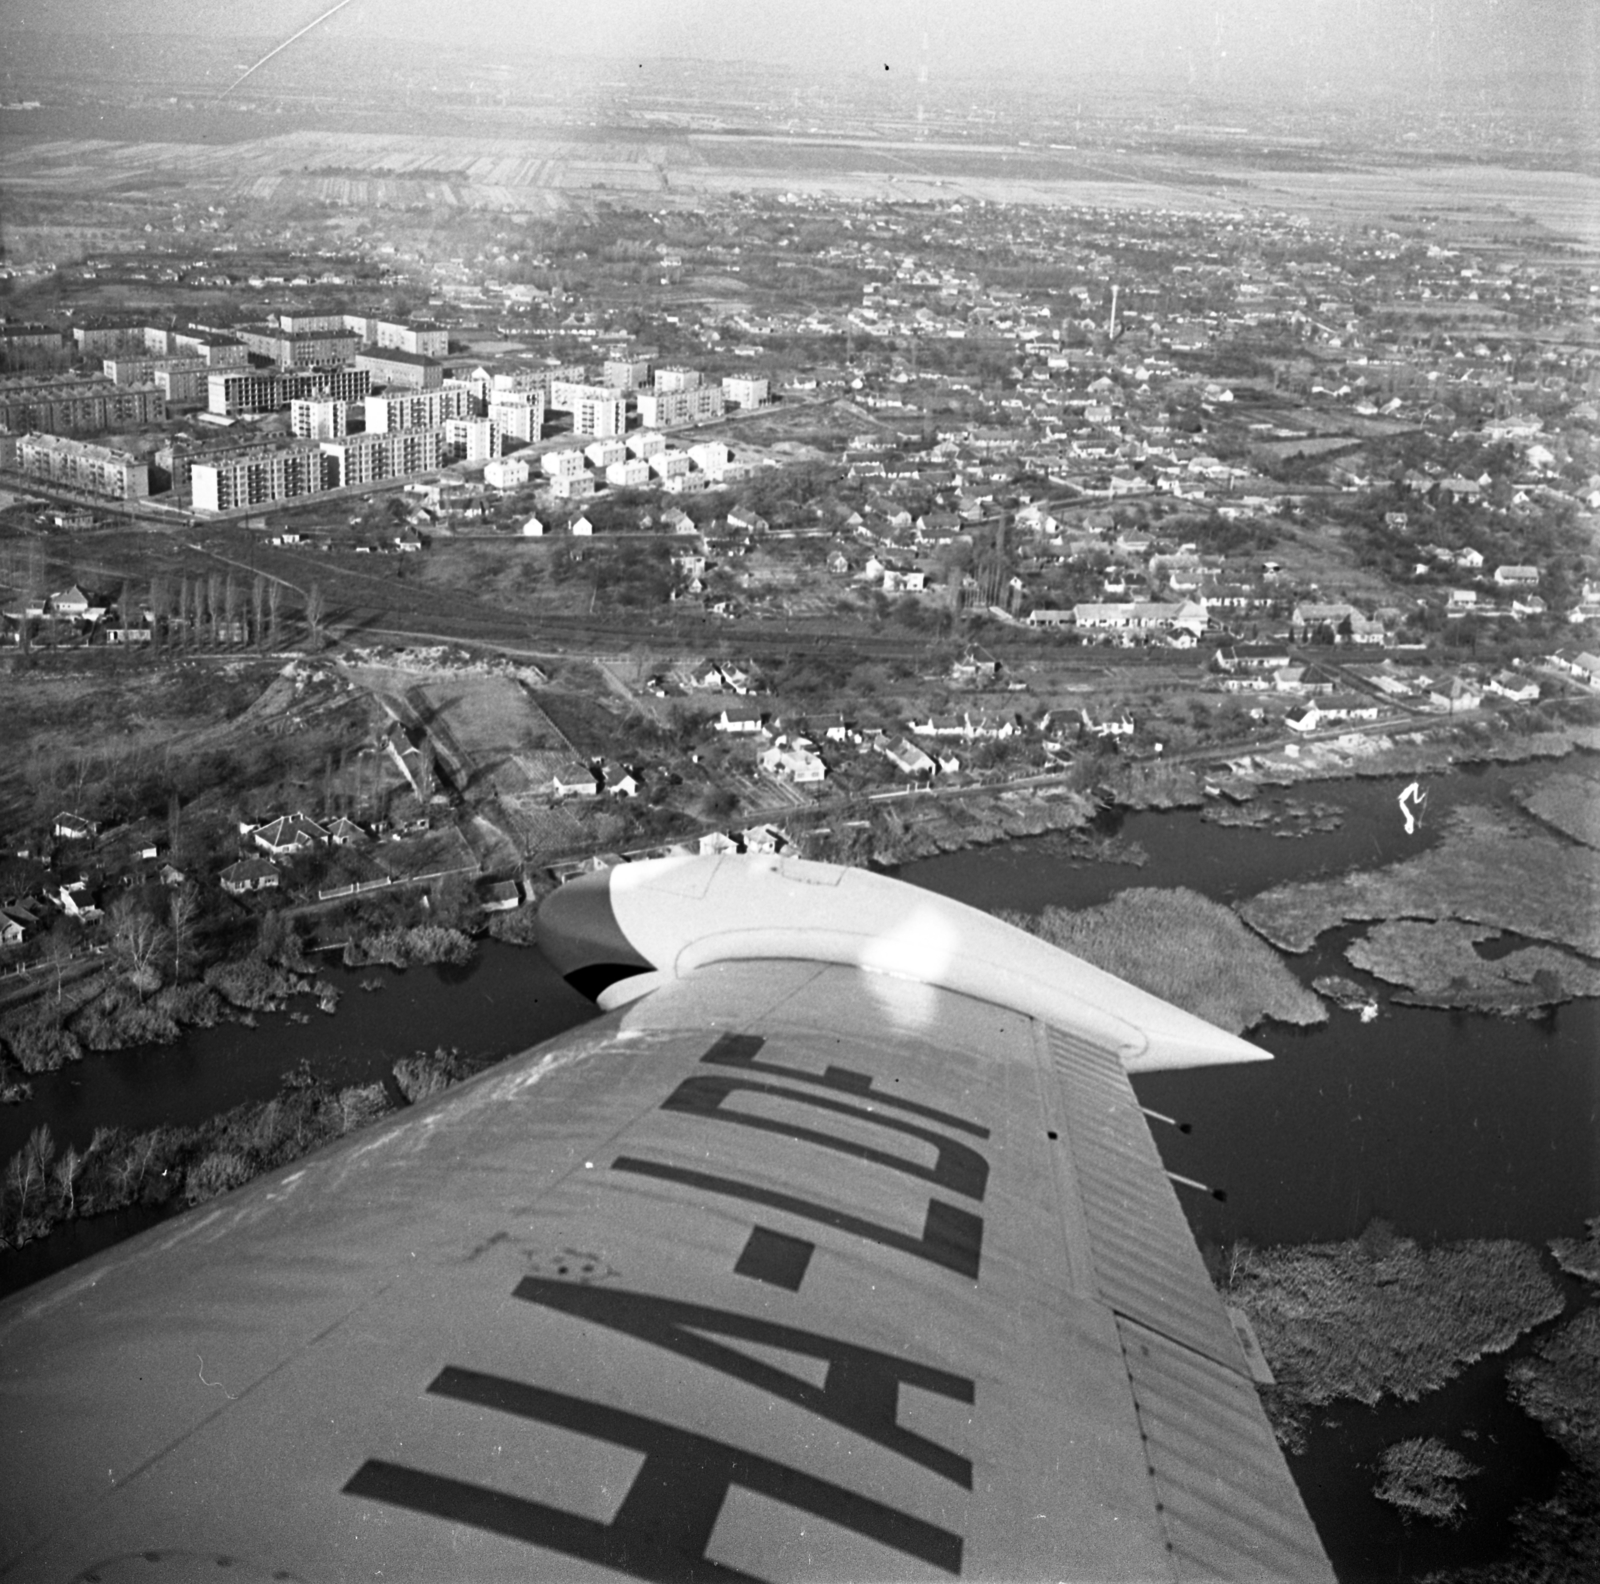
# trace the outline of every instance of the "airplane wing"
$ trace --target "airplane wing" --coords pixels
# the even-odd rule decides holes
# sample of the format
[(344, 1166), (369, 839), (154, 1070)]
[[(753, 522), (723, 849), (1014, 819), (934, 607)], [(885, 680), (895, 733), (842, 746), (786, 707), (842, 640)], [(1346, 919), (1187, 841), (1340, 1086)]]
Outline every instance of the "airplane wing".
[(13, 1578), (581, 1579), (1333, 1579), (1129, 1087), (1127, 1066), (1262, 1053), (982, 914), (877, 876), (788, 860), (724, 858), (635, 864), (564, 887), (541, 912), (549, 953), (570, 973), (607, 969), (609, 1013), (444, 1095), (67, 1270), (0, 1306), (0, 1577)]

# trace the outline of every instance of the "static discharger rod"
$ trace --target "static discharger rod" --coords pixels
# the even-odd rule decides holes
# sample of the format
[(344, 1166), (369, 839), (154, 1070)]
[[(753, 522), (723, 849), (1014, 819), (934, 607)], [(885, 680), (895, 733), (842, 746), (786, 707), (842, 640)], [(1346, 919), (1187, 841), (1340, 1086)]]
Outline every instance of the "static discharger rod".
[(1227, 1195), (1223, 1189), (1213, 1189), (1191, 1178), (1167, 1170), (1168, 1177), (1175, 1183), (1190, 1187), (1207, 1194), (1220, 1202), (1226, 1202)]
[(1140, 1110), (1149, 1118), (1175, 1127), (1181, 1133), (1189, 1135), (1192, 1131), (1192, 1125), (1186, 1122), (1180, 1122), (1169, 1116), (1141, 1105)]

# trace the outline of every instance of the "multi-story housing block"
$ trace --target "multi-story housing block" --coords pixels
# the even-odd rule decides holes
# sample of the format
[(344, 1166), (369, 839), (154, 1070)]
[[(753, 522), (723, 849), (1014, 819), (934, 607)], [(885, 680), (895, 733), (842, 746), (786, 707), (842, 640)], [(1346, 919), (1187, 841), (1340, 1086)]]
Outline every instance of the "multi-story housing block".
[[(641, 393), (637, 399), (641, 423), (651, 429), (667, 429), (720, 419), (724, 411), (724, 401), (721, 387), (693, 386), (679, 389), (658, 389), (653, 393)], [(662, 371), (658, 371), (658, 382)]]
[(767, 376), (747, 375), (732, 375), (723, 377), (720, 385), (726, 404), (742, 409), (756, 408), (767, 404), (769, 400), (769, 380)]
[(519, 456), (494, 460), (488, 463), (484, 470), (484, 481), (488, 486), (503, 491), (513, 490), (526, 484), (530, 476), (530, 469), (526, 460)]
[(194, 460), (190, 469), (193, 503), (197, 510), (223, 512), (316, 493), (327, 487), (328, 467), (322, 453), (314, 443), (244, 447)]
[(297, 438), (318, 440), (343, 436), (349, 432), (349, 403), (332, 398), (298, 398), (290, 404), (290, 432)]
[(269, 323), (287, 334), (320, 334), (349, 331), (363, 333), (362, 326), (365, 322), (343, 312), (304, 312), (288, 311), (269, 315)]
[(540, 458), (540, 470), (548, 477), (555, 479), (571, 479), (586, 473), (585, 459), (581, 451), (574, 449), (564, 449), (544, 453)]
[(450, 420), (474, 416), (472, 389), (466, 382), (448, 381), (437, 388), (429, 390), (392, 390), (369, 395), (364, 399), (365, 426), (367, 433), (384, 433), (420, 428), (440, 428)]
[(300, 332), (292, 332), (269, 326), (265, 327), (242, 327), (237, 335), (248, 350), (284, 368), (301, 368), (315, 365), (342, 364), (355, 355), (361, 341), (358, 336), (341, 328)]
[(142, 331), (139, 326), (127, 323), (77, 324), (72, 329), (73, 339), (79, 353), (85, 357), (103, 357), (143, 345)]
[(174, 355), (197, 357), (213, 368), (244, 368), (248, 366), (248, 352), (243, 343), (233, 337), (197, 331), (180, 331), (171, 333)]
[(445, 435), (441, 429), (417, 429), (383, 434), (365, 434), (321, 442), (321, 452), (332, 461), (333, 475), (329, 480), (329, 488), (366, 484), (390, 478), (404, 477), (437, 469), (443, 460)]
[(447, 327), (429, 321), (407, 322), (392, 322), (379, 319), (372, 322), (372, 327), (366, 338), (380, 348), (393, 349), (435, 359), (447, 357), (449, 350), (449, 336)]
[(665, 450), (668, 446), (665, 437), (656, 431), (644, 428), (626, 436), (625, 443), (630, 454), (645, 461)]
[(102, 363), (103, 373), (119, 386), (153, 385), (160, 389), (170, 405), (187, 405), (200, 401), (205, 394), (210, 367), (203, 359), (192, 357), (157, 358), (119, 356), (105, 358)]
[(160, 422), (166, 416), (166, 398), (154, 385), (119, 386), (102, 377), (58, 377), (11, 376), (0, 378), (0, 426), (16, 433), (31, 431), (57, 434), (88, 433)]
[(444, 426), (444, 443), (449, 459), (471, 462), (486, 461), (498, 455), (500, 448), (500, 432), (497, 425), (489, 418), (466, 417), (449, 419)]
[(207, 379), (208, 410), (221, 414), (276, 411), (297, 399), (328, 398), (349, 402), (364, 400), (370, 391), (371, 375), (365, 370), (333, 367), (272, 371), (213, 369)]
[(533, 441), (541, 438), (544, 419), (544, 394), (538, 391), (492, 395), (487, 404), (486, 416), (499, 426), (502, 435), (525, 441)]
[(595, 440), (584, 448), (584, 454), (589, 463), (598, 470), (603, 470), (613, 464), (626, 461), (628, 454), (625, 442), (616, 438)]
[(656, 370), (654, 376), (654, 389), (656, 393), (671, 392), (680, 392), (698, 388), (702, 385), (702, 376), (700, 371), (682, 366), (667, 366)]
[(354, 353), (353, 361), (356, 368), (367, 371), (375, 384), (426, 389), (440, 388), (444, 377), (443, 365), (435, 358), (397, 349), (367, 348)]
[(605, 477), (609, 486), (622, 488), (639, 488), (648, 484), (652, 476), (650, 464), (642, 459), (634, 458), (608, 464), (605, 469)]
[(17, 466), (27, 475), (87, 493), (118, 499), (140, 499), (149, 493), (149, 467), (143, 460), (113, 449), (52, 434), (26, 434), (17, 439)]
[(649, 382), (651, 375), (651, 360), (647, 357), (610, 357), (603, 363), (602, 382), (605, 386), (624, 391), (632, 391), (640, 388)]
[(626, 429), (626, 397), (611, 387), (558, 381), (552, 383), (550, 402), (552, 409), (570, 411), (573, 415), (573, 434), (601, 437), (621, 436)]

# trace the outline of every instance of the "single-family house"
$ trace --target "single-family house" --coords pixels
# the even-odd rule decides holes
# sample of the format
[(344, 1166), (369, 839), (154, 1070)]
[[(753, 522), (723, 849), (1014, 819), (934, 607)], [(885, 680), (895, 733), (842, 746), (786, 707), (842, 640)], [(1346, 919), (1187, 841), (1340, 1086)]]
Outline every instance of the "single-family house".
[(326, 843), (329, 838), (329, 830), (298, 811), (256, 828), (250, 833), (256, 845), (273, 858), (291, 857)]
[(1498, 587), (1526, 589), (1537, 587), (1540, 580), (1539, 568), (1531, 565), (1515, 564), (1503, 564), (1494, 569), (1493, 580)]
[(712, 722), (714, 731), (738, 735), (757, 735), (763, 730), (763, 712), (757, 706), (734, 706), (723, 708)]
[(266, 858), (252, 855), (241, 859), (225, 868), (220, 874), (220, 882), (223, 889), (233, 895), (244, 895), (279, 886), (281, 877), (278, 868)]
[(930, 776), (936, 768), (933, 758), (906, 738), (902, 737), (883, 747), (884, 756), (903, 774), (914, 776)]
[(70, 812), (61, 812), (54, 818), (52, 834), (59, 839), (77, 841), (92, 840), (98, 833), (100, 828), (99, 823)]
[(552, 776), (549, 784), (553, 797), (558, 801), (571, 797), (592, 798), (598, 796), (598, 785), (596, 775), (592, 769), (575, 761), (557, 769)]

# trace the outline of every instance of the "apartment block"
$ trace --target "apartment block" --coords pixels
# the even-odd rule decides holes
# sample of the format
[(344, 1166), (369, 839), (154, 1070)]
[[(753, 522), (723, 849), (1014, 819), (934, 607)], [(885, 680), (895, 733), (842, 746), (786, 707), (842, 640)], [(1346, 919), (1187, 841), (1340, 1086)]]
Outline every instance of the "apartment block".
[(366, 484), (390, 478), (404, 477), (439, 468), (444, 452), (444, 432), (439, 429), (415, 429), (387, 434), (365, 434), (321, 442), (321, 451), (332, 463), (329, 488)]
[(742, 409), (756, 408), (767, 404), (770, 400), (768, 376), (730, 375), (722, 378), (721, 389), (726, 405)]
[(551, 408), (571, 411), (573, 418), (573, 433), (582, 436), (609, 437), (622, 435), (626, 428), (626, 397), (606, 386), (557, 384), (552, 385)]
[(170, 334), (174, 355), (199, 358), (211, 368), (244, 368), (248, 366), (248, 352), (243, 343), (230, 336), (194, 331), (181, 331)]
[(27, 475), (87, 493), (118, 499), (139, 499), (149, 494), (149, 467), (143, 460), (109, 448), (52, 434), (27, 434), (17, 438), (17, 467)]
[(166, 416), (166, 398), (154, 385), (119, 386), (102, 377), (66, 377), (41, 379), (34, 376), (0, 377), (0, 426), (17, 433), (32, 431), (55, 434), (88, 433), (160, 422)]
[(607, 485), (622, 488), (640, 488), (648, 485), (652, 477), (650, 464), (643, 460), (635, 458), (611, 463), (604, 469)]
[(389, 391), (368, 395), (364, 401), (365, 426), (367, 433), (386, 433), (418, 428), (440, 428), (449, 420), (474, 416), (472, 389), (466, 382), (448, 381), (436, 389)]
[(603, 470), (613, 464), (625, 461), (628, 454), (625, 442), (620, 439), (610, 438), (595, 441), (584, 448), (584, 455), (590, 464), (598, 470)]
[(367, 348), (354, 353), (354, 366), (369, 373), (374, 384), (422, 389), (434, 389), (442, 386), (444, 377), (443, 365), (435, 358), (398, 349)]
[(375, 321), (367, 339), (380, 348), (398, 350), (417, 355), (436, 359), (447, 357), (449, 350), (449, 334), (447, 328), (431, 321), (405, 322), (392, 322), (379, 319)]
[(648, 428), (644, 428), (626, 436), (625, 443), (630, 454), (646, 461), (665, 450), (667, 443), (664, 436), (657, 432)]
[(488, 486), (503, 491), (513, 490), (528, 483), (530, 476), (530, 469), (527, 461), (520, 456), (489, 461), (484, 470), (484, 481)]
[(574, 449), (545, 452), (539, 459), (541, 471), (548, 477), (555, 479), (570, 479), (586, 474), (585, 459), (582, 452)]
[(444, 427), (444, 445), (449, 460), (473, 462), (488, 460), (498, 456), (500, 448), (500, 432), (497, 425), (489, 418), (466, 417), (448, 420)]
[(248, 350), (284, 368), (301, 368), (317, 365), (346, 363), (356, 352), (361, 340), (354, 333), (339, 329), (293, 332), (271, 327), (242, 327), (238, 332), (238, 338)]
[(368, 371), (333, 367), (274, 371), (212, 369), (207, 378), (207, 407), (212, 413), (273, 412), (299, 399), (328, 398), (349, 402), (364, 400), (370, 391), (371, 377)]
[[(637, 399), (641, 423), (651, 429), (667, 429), (719, 419), (725, 410), (721, 387), (695, 386), (689, 388), (658, 389), (653, 393), (641, 393)], [(658, 383), (663, 371), (657, 371)]]
[(193, 505), (199, 510), (222, 512), (313, 494), (327, 487), (328, 465), (316, 444), (301, 444), (248, 446), (193, 461), (190, 471)]
[(296, 438), (317, 440), (341, 437), (349, 432), (349, 403), (331, 398), (296, 398), (290, 405), (290, 430)]
[(624, 391), (634, 391), (649, 383), (651, 376), (651, 360), (646, 357), (617, 357), (608, 359), (603, 363), (602, 382), (605, 386)]
[(656, 393), (688, 391), (702, 386), (702, 376), (700, 371), (683, 366), (667, 366), (656, 370), (654, 376), (654, 389)]
[(541, 438), (544, 421), (544, 397), (541, 391), (492, 396), (488, 402), (486, 416), (498, 425), (503, 436), (530, 442)]
[(652, 457), (648, 464), (653, 474), (659, 479), (669, 479), (687, 474), (691, 471), (691, 460), (686, 453), (678, 451), (663, 451)]

